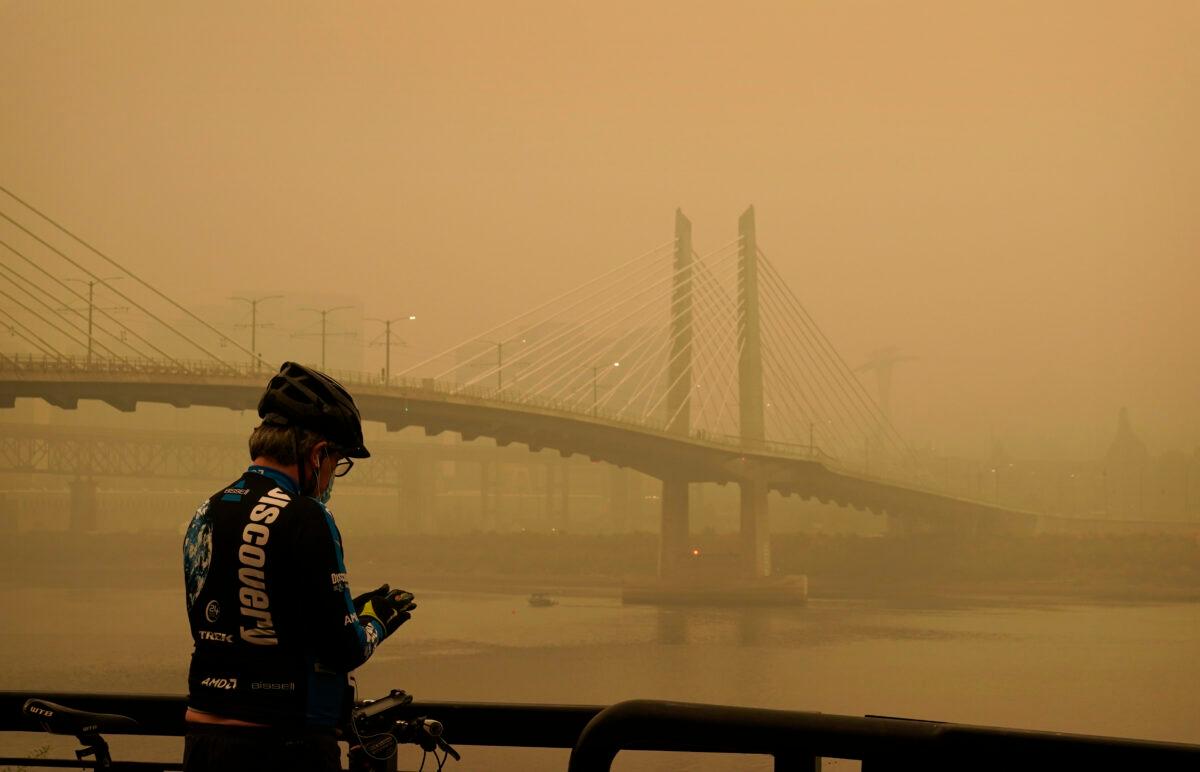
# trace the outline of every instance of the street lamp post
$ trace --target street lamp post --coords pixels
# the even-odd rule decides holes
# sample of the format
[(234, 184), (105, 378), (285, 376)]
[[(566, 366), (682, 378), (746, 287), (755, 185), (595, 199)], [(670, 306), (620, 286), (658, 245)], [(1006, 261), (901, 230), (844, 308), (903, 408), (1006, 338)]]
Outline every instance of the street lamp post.
[(249, 303), (251, 310), (251, 321), (249, 326), (251, 330), (251, 343), (252, 365), (256, 373), (260, 368), (261, 358), (258, 353), (256, 343), (256, 332), (259, 325), (257, 323), (257, 305), (262, 302), (269, 300), (282, 298), (284, 296), (278, 294), (255, 298), (249, 298), (236, 296), (229, 299)]
[(598, 365), (591, 366), (592, 373), (593, 399), (592, 412), (593, 418), (598, 414), (598, 372), (609, 367), (615, 368), (620, 367), (620, 361), (615, 361), (610, 364)]
[[(403, 321), (414, 321), (417, 319), (416, 315), (410, 314), (410, 315), (389, 319), (371, 318), (367, 321), (382, 322), (385, 326), (385, 356), (384, 385), (390, 384), (390, 352), (392, 347), (391, 336), (391, 327), (394, 322)], [(403, 341), (400, 341), (400, 345), (404, 345)]]
[(98, 283), (105, 285), (109, 282), (123, 278), (119, 276), (111, 276), (109, 277), (95, 278), (87, 280), (75, 278), (69, 278), (66, 280), (88, 285), (88, 336), (87, 355), (86, 364), (90, 367), (93, 356), (93, 319), (95, 307), (94, 296), (94, 286)]
[[(343, 306), (320, 309), (312, 308), (305, 308), (300, 310), (311, 311), (320, 314), (321, 318), (321, 369), (324, 370), (326, 366), (326, 340), (329, 334), (327, 331), (327, 316), (331, 313), (342, 310), (353, 308), (353, 306), (347, 305)], [(351, 335), (354, 333), (336, 333), (339, 335)]]

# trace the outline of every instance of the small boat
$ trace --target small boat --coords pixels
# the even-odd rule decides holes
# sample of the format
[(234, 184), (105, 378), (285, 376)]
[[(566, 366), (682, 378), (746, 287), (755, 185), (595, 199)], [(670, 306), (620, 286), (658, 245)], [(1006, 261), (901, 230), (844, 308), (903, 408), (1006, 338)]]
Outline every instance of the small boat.
[(543, 593), (532, 593), (528, 601), (530, 606), (535, 607), (548, 607), (557, 605), (557, 601), (552, 599)]

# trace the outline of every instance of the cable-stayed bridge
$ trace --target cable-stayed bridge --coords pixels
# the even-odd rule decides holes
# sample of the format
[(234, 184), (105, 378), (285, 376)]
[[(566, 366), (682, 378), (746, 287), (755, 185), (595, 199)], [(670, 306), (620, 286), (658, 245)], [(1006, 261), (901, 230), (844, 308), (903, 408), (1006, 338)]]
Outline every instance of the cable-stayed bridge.
[[(455, 431), (468, 440), (488, 436), (502, 446), (517, 443), (634, 468), (662, 480), (661, 574), (676, 575), (688, 560), (688, 485), (697, 482), (734, 483), (741, 491), (742, 570), (747, 577), (770, 574), (766, 500), (772, 491), (888, 513), (901, 520), (955, 521), (973, 530), (1025, 527), (1033, 516), (943, 494), (784, 281), (759, 244), (752, 207), (739, 218), (737, 238), (704, 254), (693, 249), (691, 222), (677, 211), (674, 238), (531, 310), (396, 373), (331, 372), (351, 388), (366, 420), (383, 422), (390, 431), (418, 425), (430, 434)], [(10, 353), (0, 354), (0, 408), (30, 396), (67, 409), (91, 398), (130, 412), (141, 402), (253, 409), (269, 372), (257, 355), (3, 187), (9, 203), (0, 209), (0, 322), (9, 330)], [(99, 285), (130, 313), (113, 315), (89, 297)], [(79, 287), (62, 278), (74, 271)], [(237, 360), (215, 352), (238, 351)]]

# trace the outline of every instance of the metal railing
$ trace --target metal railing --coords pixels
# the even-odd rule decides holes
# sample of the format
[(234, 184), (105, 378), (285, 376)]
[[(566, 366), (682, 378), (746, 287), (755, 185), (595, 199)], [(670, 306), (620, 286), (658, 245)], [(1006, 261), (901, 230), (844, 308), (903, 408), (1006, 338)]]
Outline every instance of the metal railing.
[[(456, 746), (492, 746), (572, 749), (567, 772), (603, 772), (610, 769), (614, 757), (623, 750), (756, 754), (773, 756), (775, 770), (817, 770), (822, 758), (862, 760), (864, 771), (994, 769), (1048, 770), (1119, 767), (1133, 769), (1200, 770), (1200, 745), (999, 728), (874, 716), (866, 717), (634, 699), (607, 707), (498, 703), (414, 702), (397, 714), (397, 718), (434, 717), (445, 726), (445, 738)], [(153, 736), (183, 736), (185, 700), (182, 696), (39, 693), (0, 691), (0, 732), (36, 732), (41, 728), (20, 710), (28, 698), (37, 697), (78, 709), (129, 716), (139, 723), (135, 731), (120, 733)], [(0, 765), (80, 768), (75, 760), (14, 757), (0, 759)], [(181, 769), (180, 761), (140, 762), (125, 768), (165, 770)]]
[[(495, 404), (552, 412), (571, 420), (596, 421), (671, 438), (683, 437), (669, 433), (667, 422), (652, 416), (634, 418), (622, 412), (605, 409), (581, 411), (577, 403), (516, 391), (508, 387), (500, 389), (480, 385), (464, 386), (457, 383), (425, 378), (394, 376), (385, 381), (380, 373), (330, 369), (328, 373), (346, 385), (395, 392), (414, 392), (473, 402), (480, 405)], [(210, 360), (169, 360), (92, 357), (90, 362), (83, 358), (25, 354), (0, 354), (0, 372), (100, 374), (109, 375), (169, 375), (190, 377), (237, 378), (261, 382), (269, 372), (251, 363), (227, 363)], [(868, 474), (813, 444), (784, 442), (777, 440), (746, 440), (742, 437), (693, 428), (685, 438), (721, 450), (816, 462), (834, 471), (873, 481), (943, 496), (945, 492), (909, 475)]]
[[(426, 392), (445, 396), (555, 411), (575, 419), (601, 418), (606, 422), (638, 429), (667, 433), (667, 422), (653, 417), (632, 419), (620, 410), (579, 411), (577, 403), (515, 391), (510, 388), (499, 389), (477, 385), (469, 386), (426, 378), (394, 376), (385, 382), (382, 376), (367, 372), (330, 369), (328, 373), (346, 385), (371, 387), (389, 390)], [(228, 364), (206, 360), (169, 360), (93, 357), (90, 361), (72, 356), (63, 357), (27, 354), (0, 354), (0, 370), (30, 373), (90, 373), (124, 375), (174, 375), (194, 377), (236, 377), (264, 379), (267, 373), (251, 364)], [(696, 429), (689, 433), (689, 439), (729, 448), (808, 459), (834, 464), (838, 460), (814, 445), (773, 441), (746, 441), (737, 436)]]

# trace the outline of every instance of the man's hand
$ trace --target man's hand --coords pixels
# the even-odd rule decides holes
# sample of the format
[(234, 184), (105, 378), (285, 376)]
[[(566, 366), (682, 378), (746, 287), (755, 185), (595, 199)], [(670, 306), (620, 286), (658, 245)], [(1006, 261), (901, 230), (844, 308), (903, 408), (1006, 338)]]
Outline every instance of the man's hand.
[(389, 585), (385, 583), (376, 589), (366, 593), (361, 594), (353, 598), (353, 605), (357, 613), (361, 613), (363, 607), (367, 601), (376, 596), (386, 595), (390, 590)]
[(384, 638), (390, 635), (411, 617), (411, 613), (416, 607), (412, 594), (401, 590), (389, 590), (381, 594), (367, 597), (362, 607), (358, 612), (360, 618), (374, 619), (384, 628)]

